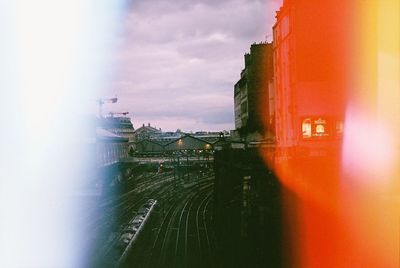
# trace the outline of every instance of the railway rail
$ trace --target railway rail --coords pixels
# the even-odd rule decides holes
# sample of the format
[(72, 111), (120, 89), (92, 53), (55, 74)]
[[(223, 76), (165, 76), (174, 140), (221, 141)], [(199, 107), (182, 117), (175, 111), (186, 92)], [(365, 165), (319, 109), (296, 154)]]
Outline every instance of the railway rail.
[[(131, 246), (118, 266), (125, 267), (182, 267), (188, 264), (198, 262), (198, 255), (192, 253), (201, 249), (206, 252), (209, 248), (211, 242), (205, 243), (203, 241), (213, 241), (208, 238), (200, 238), (199, 236), (206, 235), (205, 228), (209, 228), (210, 212), (205, 204), (212, 199), (213, 181), (214, 177), (212, 173), (201, 174), (188, 172), (185, 177), (173, 172), (154, 173), (148, 173), (133, 178), (129, 178), (127, 182), (128, 188), (118, 196), (111, 196), (103, 199), (99, 206), (101, 213), (92, 213), (86, 217), (91, 217), (87, 224), (87, 229), (91, 229), (93, 234), (100, 234), (93, 243), (100, 245), (93, 254), (95, 259), (94, 264), (107, 263), (107, 256), (106, 252), (115, 244), (120, 237), (120, 233), (129, 222), (144, 202), (150, 198), (157, 200), (158, 205), (137, 240), (132, 247)], [(202, 253), (201, 256), (211, 257), (211, 255)], [(141, 235), (147, 239), (140, 239)], [(196, 255), (196, 260), (192, 259)]]
[[(176, 195), (169, 198), (165, 199), (166, 203), (160, 202), (161, 217), (159, 226), (154, 231), (154, 233), (150, 240), (143, 243), (139, 246), (137, 251), (133, 252), (133, 256), (129, 262), (130, 266), (145, 267), (204, 267), (204, 263), (212, 264), (210, 249), (211, 244), (213, 240), (208, 237), (204, 238), (205, 235), (209, 236), (211, 233), (205, 231), (206, 228), (210, 228), (210, 213), (208, 205), (212, 199), (213, 183), (213, 177), (211, 176), (201, 180), (187, 188), (183, 188), (180, 196)], [(199, 255), (199, 250), (203, 253)]]

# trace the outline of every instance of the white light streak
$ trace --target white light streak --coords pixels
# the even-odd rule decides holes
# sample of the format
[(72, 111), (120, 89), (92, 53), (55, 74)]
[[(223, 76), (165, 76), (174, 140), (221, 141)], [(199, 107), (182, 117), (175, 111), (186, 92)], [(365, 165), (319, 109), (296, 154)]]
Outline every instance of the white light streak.
[(82, 129), (84, 115), (97, 97), (96, 92), (104, 81), (99, 78), (104, 75), (107, 51), (110, 47), (107, 40), (115, 29), (115, 25), (122, 6), (120, 1), (95, 1), (73, 0), (60, 1), (48, 0), (29, 1), (17, 0), (17, 1), (0, 2), (0, 84), (1, 91), (0, 102), (0, 122), (2, 126), (0, 161), (0, 267), (83, 267), (87, 261), (81, 246), (86, 238), (75, 222), (80, 217), (78, 204), (71, 202), (71, 191), (82, 177), (78, 176), (77, 169), (88, 160), (82, 157)]

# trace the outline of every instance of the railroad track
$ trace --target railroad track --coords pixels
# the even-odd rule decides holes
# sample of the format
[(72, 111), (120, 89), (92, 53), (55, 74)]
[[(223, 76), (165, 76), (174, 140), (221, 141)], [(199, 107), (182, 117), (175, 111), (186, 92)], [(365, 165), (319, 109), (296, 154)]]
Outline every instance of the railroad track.
[[(130, 263), (134, 266), (135, 264), (140, 267), (195, 267), (191, 264), (201, 263), (199, 257), (204, 256), (211, 256), (208, 254), (198, 254), (198, 249), (207, 250), (211, 242), (204, 244), (201, 236), (205, 234), (204, 230), (206, 223), (206, 209), (211, 199), (213, 186), (212, 175), (189, 187), (182, 192), (180, 197), (174, 196), (166, 200), (169, 204), (165, 208), (166, 212), (156, 233), (150, 250), (148, 250), (149, 254), (145, 255), (147, 260), (140, 260), (140, 263)], [(207, 236), (206, 241), (211, 241)]]
[(205, 252), (209, 252), (210, 248), (210, 243), (203, 243), (202, 240), (209, 241), (208, 234), (204, 231), (207, 226), (206, 218), (199, 217), (203, 215), (206, 216), (206, 207), (204, 206), (205, 202), (211, 198), (212, 194), (212, 184), (211, 187), (206, 189), (198, 194), (193, 200), (191, 205), (188, 210), (186, 214), (185, 229), (185, 243), (181, 246), (184, 253), (184, 258), (181, 260), (180, 267), (205, 267), (209, 262), (210, 256)]
[(207, 222), (206, 213), (208, 210), (207, 208), (210, 203), (212, 199), (212, 193), (209, 193), (201, 202), (197, 209), (196, 216), (197, 237), (198, 245), (199, 252), (202, 259), (207, 259), (210, 255), (211, 249), (211, 245), (209, 235), (207, 228)]
[(183, 208), (187, 206), (192, 198), (198, 193), (192, 190), (198, 187), (204, 187), (204, 185), (211, 186), (210, 178), (208, 178), (201, 181), (197, 184), (183, 191), (181, 198), (175, 196), (172, 198), (166, 200), (170, 205), (166, 207), (166, 213), (162, 220), (162, 222), (152, 245), (151, 254), (147, 263), (145, 267), (168, 267), (167, 262), (171, 266), (170, 260), (174, 260), (173, 253), (176, 252), (172, 250), (176, 243), (176, 235), (177, 231), (181, 229), (181, 222), (182, 221), (178, 220), (183, 218), (182, 214)]
[[(159, 196), (161, 197), (166, 192), (170, 190), (174, 187), (174, 183), (170, 181), (172, 175), (168, 173), (162, 176), (158, 176), (159, 180), (155, 179), (157, 176), (149, 176), (147, 184), (149, 190), (144, 194), (138, 194), (134, 191), (130, 191), (121, 198), (116, 198), (120, 203), (116, 201), (104, 208), (103, 214), (97, 217), (90, 222), (86, 228), (92, 233), (101, 235), (103, 232), (105, 237), (99, 237), (95, 242), (96, 244), (100, 245), (107, 244), (99, 247), (94, 255), (99, 256), (95, 258), (100, 258), (109, 247), (108, 245), (112, 245), (119, 236), (112, 237), (114, 233), (118, 233), (121, 227), (127, 224), (128, 222), (142, 204), (150, 197)], [(166, 183), (159, 183), (160, 180)], [(113, 229), (112, 233), (109, 232)]]
[[(194, 184), (187, 187), (178, 183), (177, 179), (174, 180), (174, 176), (172, 172), (151, 175), (148, 177), (142, 176), (139, 182), (133, 184), (147, 189), (140, 191), (133, 189), (127, 190), (124, 194), (112, 200), (105, 200), (106, 204), (101, 208), (104, 209), (102, 216), (93, 219), (88, 227), (91, 228), (93, 233), (99, 233), (113, 229), (115, 234), (118, 234), (118, 226), (124, 226), (131, 218), (140, 206), (149, 198), (157, 199), (161, 204), (165, 204), (171, 212), (167, 213), (163, 223), (159, 229), (159, 236), (158, 240), (165, 239), (164, 248), (158, 252), (163, 252), (169, 248), (169, 238), (165, 237), (172, 229), (164, 226), (169, 222), (170, 218), (174, 219), (180, 212), (176, 207), (182, 198), (184, 201), (188, 194), (192, 192), (196, 193), (195, 189), (204, 185), (212, 185), (213, 176), (209, 176), (201, 178)], [(114, 234), (109, 232), (108, 238), (104, 237), (95, 241), (97, 244), (107, 244), (97, 249), (93, 255), (99, 260), (106, 250), (112, 245), (119, 236)], [(157, 265), (146, 260), (150, 267), (157, 267)], [(180, 198), (178, 197), (176, 187), (179, 187)], [(135, 245), (133, 252), (138, 246)], [(176, 234), (174, 233), (171, 238)], [(160, 243), (155, 241), (154, 243)]]
[[(154, 226), (158, 227), (154, 231), (149, 227), (150, 239), (139, 240), (130, 251), (129, 255), (133, 256), (138, 252), (145, 255), (140, 262), (140, 266), (129, 261), (136, 258), (128, 255), (127, 262), (121, 266), (134, 267), (182, 267), (188, 263), (192, 262), (193, 254), (196, 249), (192, 246), (194, 237), (200, 241), (195, 243), (197, 248), (207, 249), (209, 245), (203, 241), (204, 232), (206, 221), (200, 222), (204, 218), (209, 218), (207, 213), (203, 213), (209, 200), (205, 198), (211, 196), (214, 176), (211, 172), (200, 178), (198, 173), (189, 173), (184, 177), (177, 176), (172, 172), (142, 174), (128, 179), (128, 185), (120, 195), (108, 197), (101, 202), (97, 211), (89, 211), (84, 220), (88, 233), (94, 234), (94, 240), (88, 244), (102, 245), (90, 253), (97, 261), (108, 254), (104, 254), (118, 238), (118, 231), (128, 222), (143, 203), (150, 198), (158, 200), (159, 206), (155, 212)], [(159, 211), (165, 211), (164, 215)], [(201, 256), (209, 256), (202, 253)]]

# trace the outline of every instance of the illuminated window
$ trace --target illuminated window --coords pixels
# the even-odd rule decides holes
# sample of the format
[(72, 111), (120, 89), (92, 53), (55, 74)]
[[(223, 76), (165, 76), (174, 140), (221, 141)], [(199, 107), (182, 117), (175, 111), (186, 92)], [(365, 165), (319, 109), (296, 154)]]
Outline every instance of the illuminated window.
[(325, 129), (324, 125), (316, 125), (316, 130), (315, 130), (317, 134), (321, 134), (325, 133)]
[(320, 137), (325, 137), (329, 136), (329, 132), (328, 123), (326, 120), (327, 119), (321, 118), (319, 117), (318, 119), (313, 121), (313, 127), (314, 131), (312, 134), (313, 136)]
[(312, 134), (311, 119), (309, 118), (307, 118), (303, 120), (302, 127), (302, 132), (303, 138), (311, 138)]

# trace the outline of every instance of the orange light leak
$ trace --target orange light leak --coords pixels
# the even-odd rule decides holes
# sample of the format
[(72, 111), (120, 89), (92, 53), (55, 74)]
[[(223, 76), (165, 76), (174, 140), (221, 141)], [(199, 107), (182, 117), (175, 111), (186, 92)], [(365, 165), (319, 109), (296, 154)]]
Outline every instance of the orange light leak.
[[(346, 1), (328, 0), (285, 0), (283, 6), (278, 14), (274, 30), (276, 125), (277, 146), (273, 163), (269, 154), (264, 153), (264, 157), (275, 170), (284, 188), (283, 204), (284, 218), (284, 263), (289, 267), (400, 267), (400, 62), (400, 5), (398, 0), (350, 0)], [(302, 129), (302, 121), (311, 123)]]

